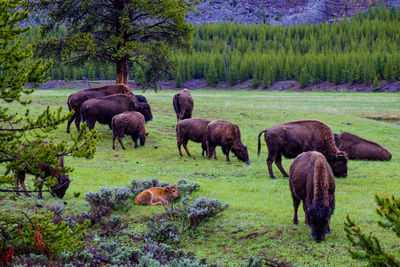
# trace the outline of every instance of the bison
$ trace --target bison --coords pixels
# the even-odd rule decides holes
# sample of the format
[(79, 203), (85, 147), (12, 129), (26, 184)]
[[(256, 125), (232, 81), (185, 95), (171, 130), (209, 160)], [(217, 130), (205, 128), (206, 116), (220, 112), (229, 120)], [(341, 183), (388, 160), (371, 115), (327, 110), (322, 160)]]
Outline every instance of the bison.
[(165, 205), (169, 203), (170, 201), (175, 199), (179, 197), (180, 195), (178, 191), (175, 186), (168, 186), (166, 187), (154, 187), (146, 190), (138, 194), (135, 199), (135, 203), (138, 205), (156, 205), (161, 204)]
[(140, 102), (137, 99), (134, 95), (124, 94), (114, 94), (116, 95), (107, 96), (88, 100), (83, 103), (80, 111), (81, 115), (81, 120), (87, 122), (89, 129), (93, 129), (97, 120), (100, 124), (108, 124), (112, 129), (111, 124), (112, 118), (116, 115), (122, 113), (126, 111), (137, 111), (144, 115), (145, 121), (149, 121), (152, 120), (152, 115), (150, 106), (148, 103)]
[(173, 104), (175, 112), (177, 117), (177, 121), (191, 118), (192, 116), (192, 112), (194, 105), (193, 99), (188, 89), (186, 88), (174, 95), (173, 100)]
[(391, 160), (392, 156), (388, 150), (377, 143), (364, 139), (358, 136), (348, 132), (344, 132), (339, 135), (335, 135), (335, 142), (337, 147), (341, 150), (346, 152), (349, 159), (360, 160), (385, 161)]
[(116, 115), (112, 118), (111, 126), (113, 134), (113, 143), (112, 148), (115, 149), (115, 139), (118, 138), (118, 140), (121, 145), (122, 149), (126, 150), (125, 149), (122, 139), (125, 134), (130, 135), (134, 143), (134, 147), (136, 148), (138, 147), (137, 140), (140, 139), (140, 145), (143, 146), (145, 145), (146, 136), (147, 136), (145, 129), (145, 121), (144, 117), (141, 113), (133, 111), (127, 111), (120, 114)]
[(287, 158), (294, 158), (302, 152), (311, 151), (318, 151), (322, 153), (330, 164), (335, 176), (342, 177), (347, 177), (347, 162), (348, 160), (346, 152), (339, 150), (335, 145), (334, 140), (334, 136), (330, 127), (322, 122), (315, 120), (304, 120), (302, 121), (296, 121), (283, 124), (279, 124), (260, 132), (258, 136), (258, 155), (260, 154), (261, 148), (260, 136), (264, 133), (264, 138), (269, 151), (267, 159), (268, 170), (271, 178), (275, 178), (272, 168), (272, 163), (275, 162), (277, 166), (284, 176), (284, 177), (288, 177), (288, 175), (282, 166), (281, 161), (282, 161), (281, 154)]
[(329, 222), (330, 218), (334, 211), (335, 205), (335, 182), (332, 170), (324, 155), (319, 152), (313, 151), (304, 152), (297, 156), (290, 167), (290, 172), (289, 183), (293, 202), (294, 212), (293, 223), (298, 225), (297, 211), (301, 200), (303, 203), (303, 208), (305, 215), (305, 223), (311, 227), (311, 236), (315, 241), (319, 242), (324, 240), (325, 234), (330, 233)]
[(207, 125), (212, 121), (204, 119), (186, 119), (178, 122), (176, 127), (177, 139), (177, 144), (180, 156), (182, 156), (181, 146), (182, 144), (188, 156), (191, 156), (187, 148), (187, 144), (189, 140), (203, 144), (202, 145), (202, 154), (204, 157), (204, 153), (207, 149), (206, 141)]
[(208, 158), (215, 157), (213, 158), (217, 159), (215, 147), (219, 145), (222, 147), (222, 151), (226, 156), (226, 161), (230, 162), (229, 155), (230, 150), (242, 161), (249, 165), (250, 164), (248, 154), (247, 147), (242, 144), (240, 131), (238, 126), (228, 121), (219, 120), (209, 123), (207, 127), (206, 141), (207, 147), (207, 154)]
[(68, 120), (66, 132), (70, 134), (70, 126), (75, 119), (75, 123), (78, 131), (80, 130), (80, 123), (81, 119), (80, 114), (80, 110), (83, 103), (87, 100), (93, 98), (97, 98), (110, 95), (117, 94), (130, 94), (131, 90), (126, 85), (122, 84), (116, 84), (112, 85), (107, 85), (99, 87), (86, 89), (86, 90), (79, 91), (74, 93), (69, 96), (67, 103), (69, 111), (74, 111), (74, 113), (70, 119)]

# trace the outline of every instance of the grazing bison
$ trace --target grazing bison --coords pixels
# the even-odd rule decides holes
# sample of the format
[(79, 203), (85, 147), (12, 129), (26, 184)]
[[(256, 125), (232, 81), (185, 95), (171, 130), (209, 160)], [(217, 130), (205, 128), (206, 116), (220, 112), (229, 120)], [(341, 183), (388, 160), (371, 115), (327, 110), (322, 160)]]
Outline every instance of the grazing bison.
[(311, 151), (319, 151), (324, 155), (331, 166), (335, 176), (342, 177), (347, 177), (347, 157), (345, 152), (340, 150), (335, 146), (333, 133), (329, 126), (317, 120), (304, 120), (275, 125), (268, 129), (260, 132), (258, 136), (258, 155), (260, 154), (261, 148), (260, 138), (262, 134), (265, 134), (264, 138), (269, 151), (267, 159), (267, 163), (270, 177), (275, 178), (272, 168), (272, 163), (275, 162), (277, 166), (285, 177), (289, 177), (283, 168), (281, 162), (281, 154), (287, 158), (294, 158), (302, 152)]
[(177, 121), (190, 118), (192, 117), (192, 112), (194, 105), (193, 99), (188, 89), (186, 88), (174, 95), (173, 100), (173, 104), (175, 112), (177, 117)]
[(70, 126), (75, 119), (75, 123), (78, 131), (80, 130), (80, 120), (81, 122), (80, 111), (81, 105), (87, 100), (93, 98), (97, 98), (110, 95), (117, 94), (130, 94), (131, 90), (126, 85), (122, 84), (116, 84), (112, 85), (107, 85), (99, 87), (93, 88), (88, 89), (76, 92), (70, 95), (67, 102), (68, 107), (70, 111), (74, 111), (73, 116), (68, 120), (66, 132), (70, 134)]
[(145, 121), (152, 120), (152, 115), (150, 106), (148, 103), (140, 102), (137, 99), (134, 95), (124, 94), (114, 94), (116, 95), (107, 96), (88, 100), (83, 103), (81, 109), (81, 120), (87, 122), (89, 129), (93, 129), (97, 120), (100, 124), (107, 124), (111, 127), (111, 122), (113, 117), (118, 114), (122, 113), (126, 111), (137, 111), (144, 115)]
[(170, 201), (175, 199), (179, 197), (180, 195), (178, 191), (175, 186), (168, 186), (166, 187), (154, 187), (146, 190), (138, 194), (135, 199), (135, 203), (138, 205), (156, 205), (161, 204), (165, 205), (169, 203)]
[(293, 223), (298, 224), (297, 212), (300, 201), (303, 201), (303, 209), (305, 213), (305, 223), (311, 227), (311, 237), (318, 242), (323, 241), (326, 233), (330, 233), (329, 222), (330, 218), (334, 211), (335, 205), (335, 182), (331, 168), (324, 155), (319, 152), (313, 151), (304, 152), (297, 156), (290, 167), (290, 172), (289, 183), (293, 201), (294, 213)]
[(182, 156), (181, 146), (182, 144), (188, 156), (191, 156), (187, 148), (187, 144), (189, 140), (203, 144), (202, 145), (202, 154), (204, 157), (204, 153), (207, 149), (206, 141), (207, 125), (212, 121), (204, 119), (186, 119), (178, 122), (176, 127), (177, 137), (177, 144), (180, 156)]
[(133, 111), (127, 111), (120, 114), (113, 116), (111, 126), (113, 133), (113, 143), (112, 148), (115, 149), (115, 139), (118, 138), (118, 140), (121, 145), (122, 149), (126, 150), (125, 149), (122, 140), (125, 134), (130, 135), (134, 143), (134, 147), (136, 148), (138, 147), (137, 140), (140, 139), (140, 145), (143, 146), (145, 145), (146, 136), (147, 136), (145, 129), (145, 121), (144, 117), (141, 113)]
[(388, 150), (377, 143), (364, 139), (356, 135), (352, 134), (348, 132), (344, 132), (339, 135), (335, 135), (335, 142), (337, 147), (341, 150), (346, 152), (349, 159), (360, 160), (386, 161), (391, 160), (392, 155)]
[(207, 154), (208, 158), (215, 157), (213, 158), (217, 159), (215, 147), (219, 145), (222, 147), (222, 151), (226, 156), (226, 161), (230, 162), (229, 155), (230, 150), (242, 161), (249, 165), (250, 164), (248, 154), (247, 147), (242, 144), (240, 131), (238, 126), (228, 121), (218, 120), (220, 121), (215, 121), (208, 124), (207, 129), (206, 141), (207, 145)]

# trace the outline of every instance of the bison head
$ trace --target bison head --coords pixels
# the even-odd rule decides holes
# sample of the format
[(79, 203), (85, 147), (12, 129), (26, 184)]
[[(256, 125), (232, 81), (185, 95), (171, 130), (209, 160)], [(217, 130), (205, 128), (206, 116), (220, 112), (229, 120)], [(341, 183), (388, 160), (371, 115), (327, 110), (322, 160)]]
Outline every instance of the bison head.
[(174, 186), (168, 186), (166, 187), (168, 194), (170, 200), (178, 198), (180, 195), (176, 187)]
[(134, 95), (139, 103), (148, 103), (146, 98), (144, 96), (140, 95)]
[(59, 174), (57, 177), (58, 183), (50, 188), (50, 191), (52, 195), (56, 197), (61, 199), (64, 197), (65, 193), (68, 188), (70, 183), (69, 176), (65, 174)]
[(233, 153), (237, 156), (238, 159), (244, 162), (248, 165), (250, 164), (248, 154), (247, 147), (243, 145), (242, 145), (238, 147), (232, 147), (232, 148)]
[(153, 117), (152, 114), (150, 106), (148, 103), (145, 103), (135, 102), (135, 107), (136, 111), (140, 112), (144, 117), (146, 122), (152, 120)]
[(347, 154), (344, 152), (341, 151), (335, 155), (332, 157), (331, 157), (329, 162), (333, 172), (335, 176), (340, 177), (342, 178), (347, 177), (347, 160), (348, 162)]
[(311, 236), (316, 242), (320, 242), (324, 240), (325, 234), (326, 234), (330, 232), (329, 223), (331, 213), (331, 208), (323, 204), (324, 203), (320, 203), (318, 204), (314, 204), (308, 207), (307, 210), (307, 216), (311, 229)]

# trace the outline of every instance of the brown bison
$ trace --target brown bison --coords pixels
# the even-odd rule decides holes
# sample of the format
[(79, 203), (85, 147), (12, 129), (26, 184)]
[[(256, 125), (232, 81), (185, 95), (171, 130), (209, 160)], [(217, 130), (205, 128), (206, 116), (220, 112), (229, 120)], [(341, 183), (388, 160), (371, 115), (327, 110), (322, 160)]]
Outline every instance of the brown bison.
[(324, 155), (316, 151), (304, 152), (297, 156), (290, 167), (290, 172), (289, 183), (293, 201), (294, 212), (293, 223), (298, 225), (297, 211), (301, 200), (303, 203), (303, 209), (305, 213), (305, 223), (311, 227), (311, 237), (318, 242), (323, 241), (326, 233), (330, 233), (329, 222), (330, 218), (334, 211), (335, 205), (335, 182), (331, 168)]
[(131, 90), (126, 85), (122, 84), (115, 84), (113, 85), (107, 85), (99, 87), (86, 89), (86, 90), (79, 91), (74, 93), (69, 96), (67, 103), (69, 111), (74, 111), (74, 113), (70, 119), (68, 120), (66, 132), (70, 134), (70, 126), (75, 119), (75, 123), (78, 131), (80, 130), (80, 124), (81, 120), (80, 113), (81, 105), (87, 100), (93, 98), (97, 98), (110, 95), (117, 94), (130, 94)]
[(204, 157), (204, 153), (207, 149), (206, 141), (207, 125), (212, 121), (204, 119), (186, 119), (178, 122), (176, 127), (177, 137), (177, 144), (180, 156), (182, 156), (181, 146), (182, 144), (188, 156), (191, 156), (187, 148), (187, 144), (189, 140), (203, 144), (202, 145), (202, 154)]
[(188, 119), (192, 117), (192, 112), (194, 105), (193, 99), (188, 89), (186, 88), (174, 95), (173, 100), (173, 104), (175, 112), (177, 117), (177, 121), (185, 119)]
[[(39, 179), (38, 190), (39, 188), (38, 197), (40, 199), (42, 199), (42, 193), (43, 183), (46, 177), (54, 177), (57, 179), (58, 183), (50, 188), (50, 193), (54, 196), (58, 197), (60, 199), (64, 197), (65, 193), (69, 186), (70, 182), (68, 175), (60, 172), (60, 168), (64, 168), (64, 158), (59, 156), (59, 163), (54, 167), (44, 163), (38, 162), (38, 169), (40, 170), (40, 174), (35, 174), (27, 167), (26, 169), (16, 172), (14, 176), (16, 180), (15, 183), (16, 194), (20, 196), (19, 188), (19, 184), (25, 192), (24, 193), (28, 198), (30, 195), (27, 191), (25, 184), (25, 179), (26, 173), (36, 175), (36, 178)], [(47, 145), (47, 143), (43, 141), (43, 145)]]
[(121, 145), (122, 149), (126, 150), (125, 149), (122, 139), (125, 134), (130, 135), (134, 143), (134, 147), (136, 148), (138, 147), (137, 140), (140, 139), (140, 145), (143, 146), (145, 145), (146, 137), (147, 135), (145, 129), (145, 121), (144, 117), (141, 113), (133, 111), (127, 111), (120, 114), (113, 116), (111, 126), (113, 133), (113, 143), (112, 148), (115, 149), (115, 139), (118, 138), (118, 140)]
[(135, 199), (135, 203), (138, 205), (158, 205), (160, 204), (167, 205), (170, 201), (175, 199), (179, 197), (180, 195), (178, 191), (175, 186), (169, 186), (165, 187), (154, 187), (146, 190), (138, 194)]
[(358, 136), (348, 132), (344, 132), (339, 135), (335, 135), (335, 142), (337, 147), (341, 150), (346, 152), (349, 159), (360, 160), (387, 161), (391, 160), (392, 155), (388, 150), (377, 143), (364, 139)]
[(265, 134), (264, 138), (269, 151), (267, 159), (267, 163), (270, 177), (275, 178), (272, 168), (272, 163), (275, 162), (277, 166), (285, 177), (289, 177), (283, 168), (281, 162), (281, 154), (287, 158), (294, 158), (302, 152), (311, 151), (319, 151), (324, 155), (331, 166), (335, 176), (342, 177), (347, 177), (347, 156), (345, 152), (338, 149), (335, 145), (334, 136), (330, 127), (322, 122), (315, 120), (304, 120), (275, 125), (268, 129), (260, 132), (258, 136), (258, 155), (260, 154), (261, 148), (260, 138), (262, 134)]
[(112, 95), (88, 100), (83, 103), (80, 111), (81, 115), (81, 120), (87, 122), (89, 129), (93, 129), (97, 120), (100, 124), (107, 124), (111, 127), (111, 122), (113, 117), (118, 114), (122, 113), (126, 111), (137, 111), (144, 115), (145, 121), (152, 120), (152, 115), (150, 105), (146, 102), (139, 102), (134, 95), (124, 94), (116, 94)]
[(215, 147), (219, 145), (222, 147), (222, 151), (226, 156), (226, 161), (229, 162), (229, 152), (231, 151), (242, 161), (249, 165), (250, 164), (248, 154), (247, 147), (242, 144), (240, 131), (238, 126), (228, 121), (218, 120), (220, 121), (215, 121), (208, 124), (207, 129), (206, 141), (207, 147), (207, 154), (208, 158), (215, 157), (213, 158), (217, 159)]

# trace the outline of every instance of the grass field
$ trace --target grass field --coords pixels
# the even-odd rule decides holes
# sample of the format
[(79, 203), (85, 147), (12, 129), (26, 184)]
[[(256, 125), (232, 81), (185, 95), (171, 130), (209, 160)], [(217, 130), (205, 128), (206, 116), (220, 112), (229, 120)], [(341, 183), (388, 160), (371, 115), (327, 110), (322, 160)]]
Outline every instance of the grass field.
[[(364, 265), (351, 259), (347, 251), (348, 243), (342, 226), (347, 212), (368, 232), (373, 231), (379, 237), (385, 240), (384, 245), (393, 252), (400, 252), (400, 245), (392, 233), (382, 232), (375, 222), (377, 218), (375, 211), (374, 194), (399, 194), (400, 184), (400, 126), (398, 122), (393, 123), (363, 118), (371, 115), (400, 114), (400, 94), (349, 93), (238, 91), (224, 91), (200, 90), (191, 92), (195, 102), (193, 118), (222, 119), (236, 123), (240, 128), (243, 142), (248, 148), (251, 165), (247, 166), (233, 157), (227, 164), (221, 150), (217, 148), (218, 161), (202, 158), (200, 144), (189, 142), (189, 149), (194, 157), (178, 156), (175, 129), (176, 119), (172, 105), (172, 98), (176, 91), (144, 92), (134, 92), (145, 95), (151, 105), (154, 119), (146, 124), (149, 135), (145, 146), (134, 150), (132, 141), (125, 136), (124, 141), (127, 150), (123, 152), (118, 143), (116, 151), (111, 150), (112, 134), (108, 126), (96, 124), (96, 128), (103, 134), (96, 156), (91, 160), (66, 158), (66, 164), (76, 169), (70, 176), (73, 180), (65, 198), (70, 204), (82, 209), (84, 193), (104, 187), (128, 185), (132, 179), (154, 178), (173, 183), (183, 179), (201, 184), (201, 189), (194, 195), (215, 198), (230, 205), (228, 209), (220, 216), (186, 235), (181, 243), (182, 247), (195, 252), (197, 257), (207, 257), (209, 262), (223, 266), (241, 266), (248, 257), (252, 255), (289, 263), (295, 266), (359, 266)], [(274, 165), (274, 171), (278, 179), (273, 180), (268, 177), (266, 163), (267, 149), (263, 141), (262, 154), (257, 158), (257, 136), (260, 131), (276, 124), (303, 119), (318, 119), (330, 125), (334, 132), (348, 131), (379, 143), (391, 151), (393, 158), (388, 162), (350, 161), (348, 165), (348, 178), (336, 180), (336, 208), (330, 224), (331, 232), (322, 243), (316, 243), (310, 236), (310, 229), (305, 226), (303, 210), (299, 210), (299, 226), (292, 225), (293, 211), (288, 182)], [(62, 105), (67, 109), (66, 99), (74, 90), (43, 90), (33, 93), (31, 108), (33, 114), (49, 105), (55, 107)], [(128, 212), (133, 222), (141, 223), (142, 219), (163, 211), (162, 207), (135, 206)], [(67, 138), (64, 125), (53, 134), (58, 138)], [(283, 166), (288, 171), (292, 160), (283, 159)], [(82, 192), (80, 199), (73, 199), (73, 192)], [(72, 125), (73, 133), (77, 129)]]

